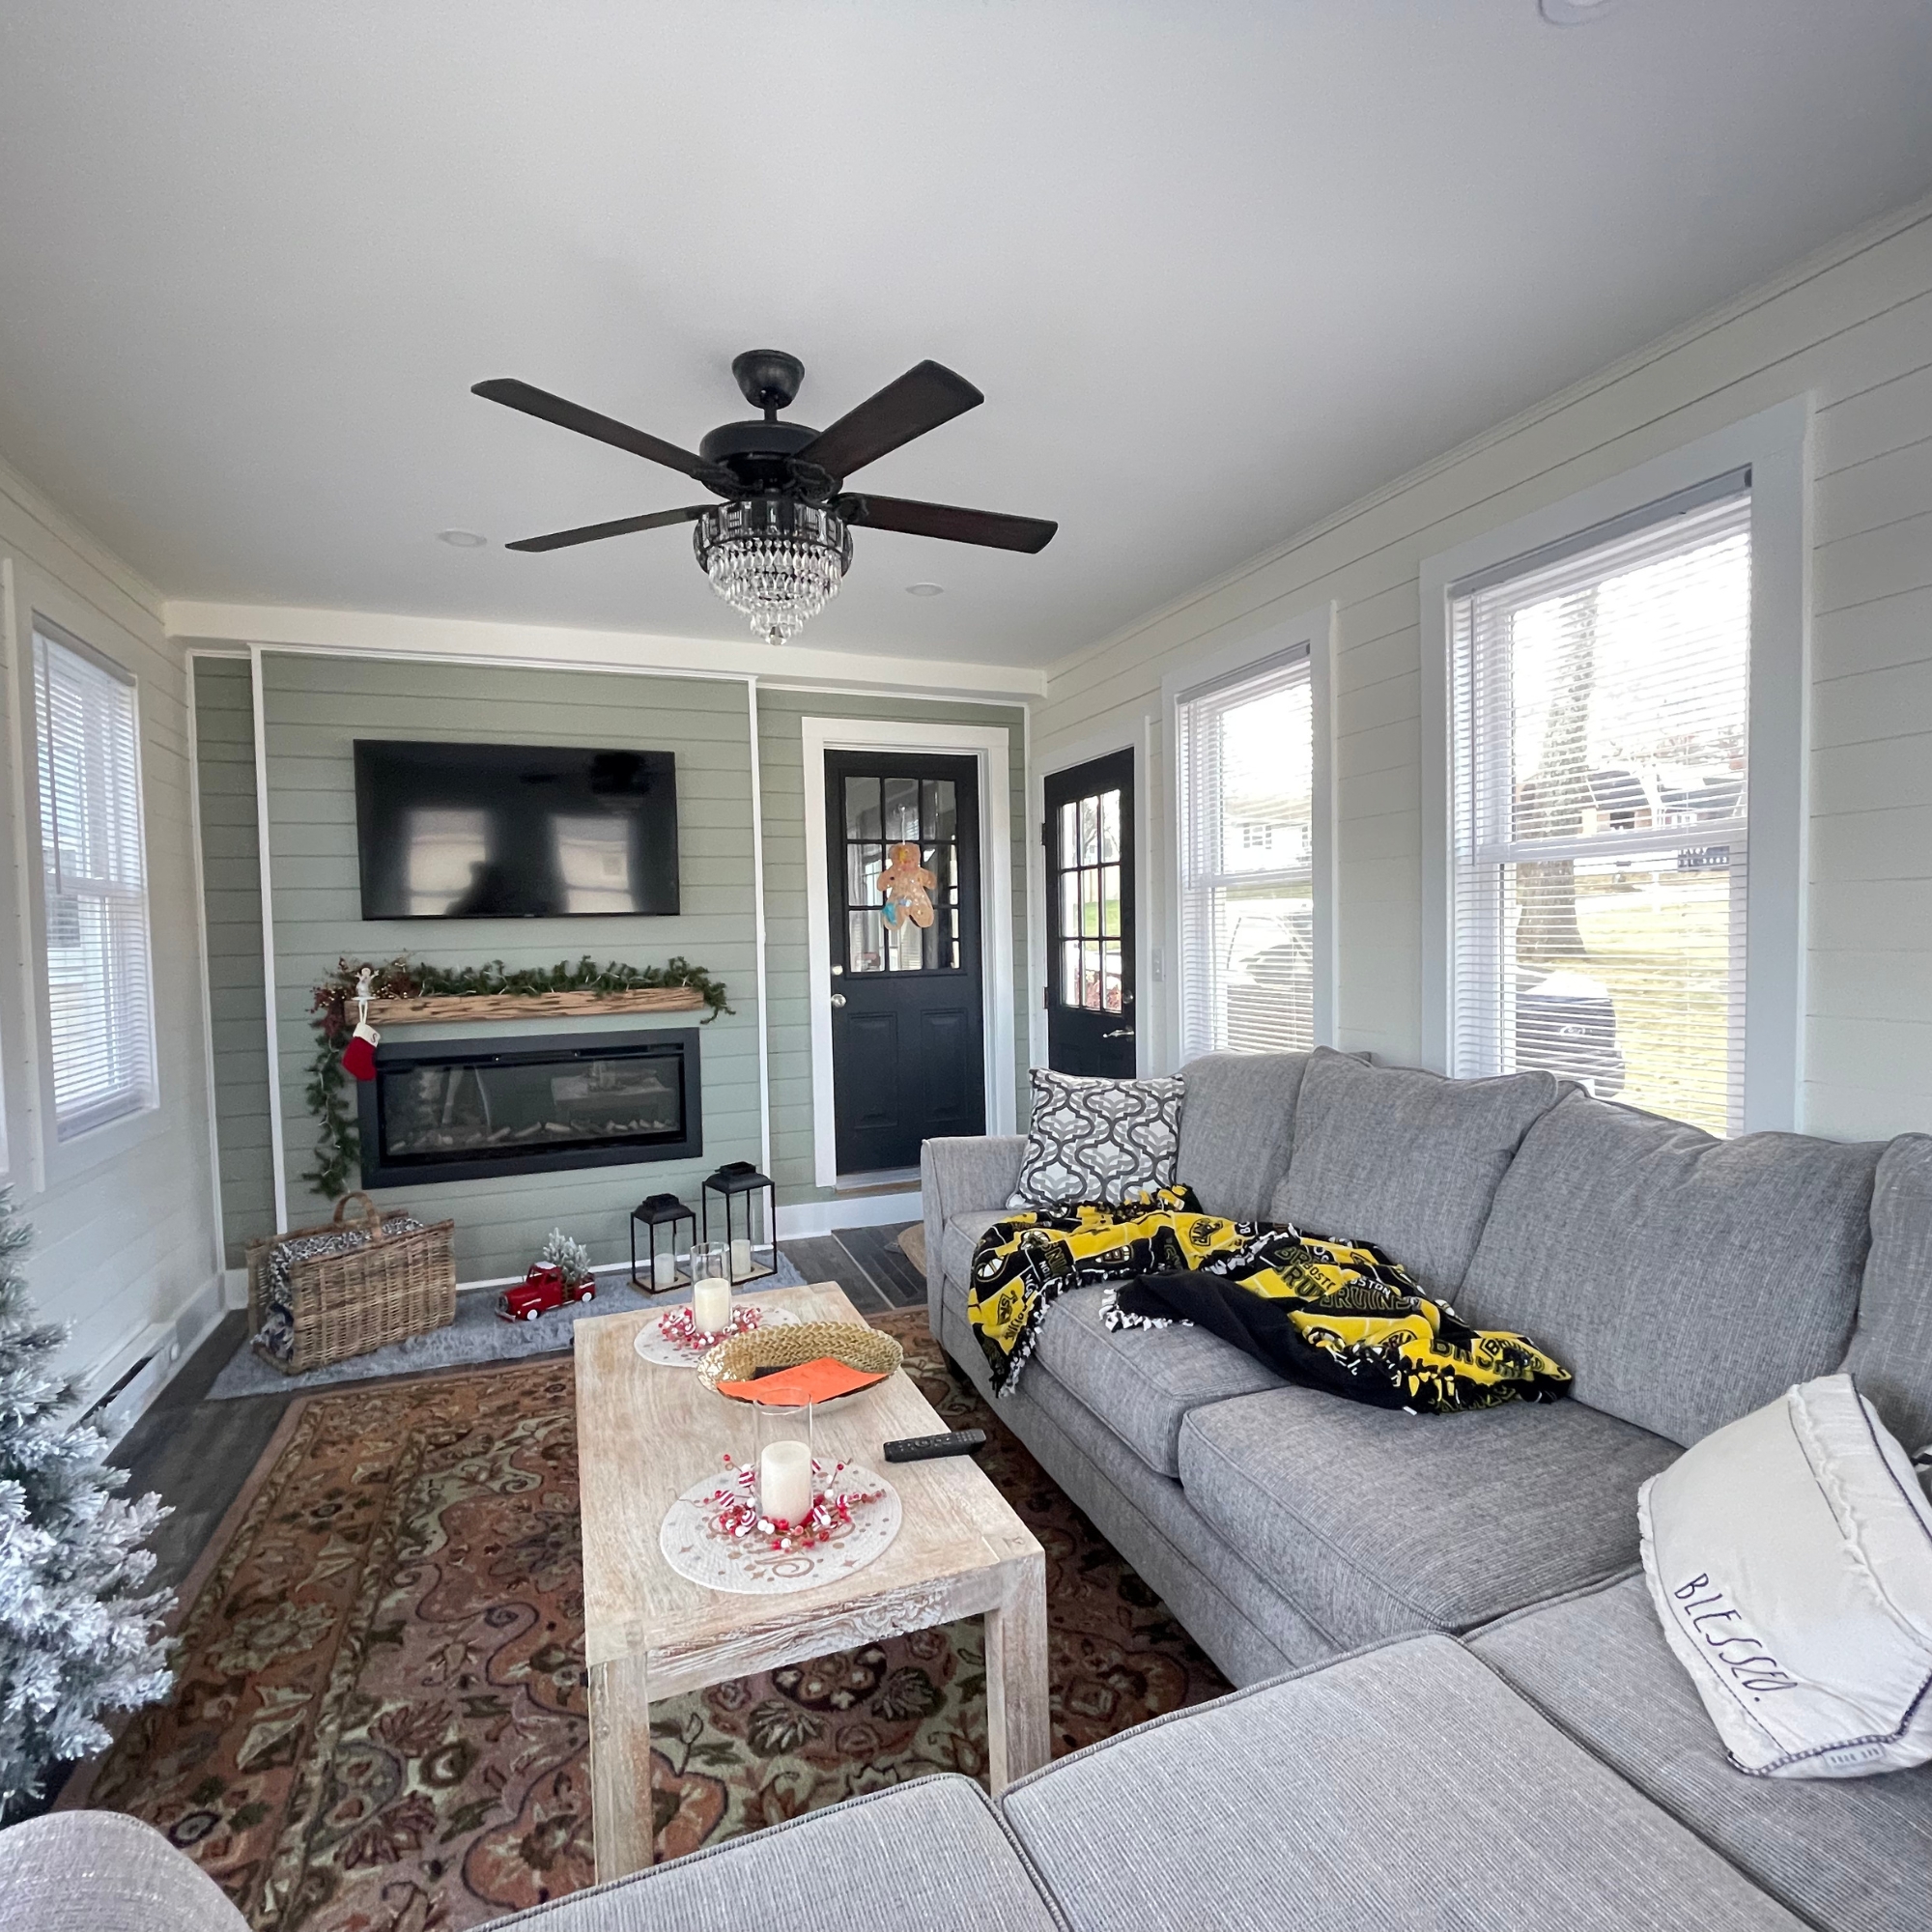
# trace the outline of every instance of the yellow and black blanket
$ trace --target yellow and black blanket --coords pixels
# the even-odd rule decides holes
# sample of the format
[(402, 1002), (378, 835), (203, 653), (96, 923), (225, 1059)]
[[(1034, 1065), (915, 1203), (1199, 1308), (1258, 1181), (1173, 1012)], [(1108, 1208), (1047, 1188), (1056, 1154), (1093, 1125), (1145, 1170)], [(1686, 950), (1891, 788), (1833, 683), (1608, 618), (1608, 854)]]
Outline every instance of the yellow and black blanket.
[(996, 1394), (1015, 1385), (1053, 1300), (1070, 1288), (1109, 1284), (1104, 1315), (1109, 1326), (1159, 1326), (1178, 1320), (1208, 1327), (1291, 1379), (1378, 1406), (1435, 1412), (1481, 1408), (1512, 1401), (1549, 1401), (1567, 1393), (1570, 1374), (1520, 1335), (1470, 1328), (1446, 1305), (1424, 1294), (1396, 1263), (1372, 1245), (1306, 1236), (1291, 1226), (1237, 1223), (1204, 1213), (1190, 1190), (1178, 1186), (1119, 1207), (1090, 1205), (1015, 1214), (989, 1227), (975, 1248), (967, 1316), (986, 1357)]

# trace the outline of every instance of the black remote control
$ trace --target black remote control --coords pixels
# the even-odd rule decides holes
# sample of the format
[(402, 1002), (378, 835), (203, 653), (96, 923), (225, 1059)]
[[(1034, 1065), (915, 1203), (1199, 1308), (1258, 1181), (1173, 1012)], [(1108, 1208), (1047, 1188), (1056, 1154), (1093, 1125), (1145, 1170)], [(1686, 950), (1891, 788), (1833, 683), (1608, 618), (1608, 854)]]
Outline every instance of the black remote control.
[(886, 1442), (883, 1446), (885, 1461), (896, 1463), (973, 1453), (985, 1444), (985, 1433), (978, 1428), (924, 1436), (906, 1438)]

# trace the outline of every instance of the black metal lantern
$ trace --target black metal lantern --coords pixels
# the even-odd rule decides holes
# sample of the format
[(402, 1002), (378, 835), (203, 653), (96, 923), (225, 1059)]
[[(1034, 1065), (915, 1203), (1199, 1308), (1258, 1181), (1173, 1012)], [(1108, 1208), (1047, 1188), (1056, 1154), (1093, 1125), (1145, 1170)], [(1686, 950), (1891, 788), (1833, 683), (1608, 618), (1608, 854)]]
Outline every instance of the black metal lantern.
[[(734, 1283), (755, 1280), (777, 1273), (776, 1203), (773, 1181), (746, 1161), (728, 1162), (704, 1179), (701, 1190), (704, 1221), (703, 1238), (708, 1244), (713, 1238), (709, 1221), (713, 1195), (719, 1197), (725, 1241), (730, 1249), (730, 1276)], [(763, 1229), (773, 1261), (768, 1264), (757, 1262), (753, 1236), (756, 1220), (754, 1207), (763, 1194)], [(737, 1227), (737, 1204), (742, 1202), (743, 1231)]]
[[(691, 1286), (691, 1276), (677, 1265), (679, 1223), (689, 1224), (689, 1234), (683, 1244), (687, 1254), (697, 1238), (697, 1220), (695, 1212), (673, 1194), (662, 1193), (645, 1198), (631, 1213), (631, 1285), (646, 1293), (658, 1293)], [(641, 1278), (639, 1271), (638, 1229), (640, 1223), (646, 1228), (645, 1247), (646, 1272)], [(666, 1251), (659, 1252), (659, 1230), (668, 1230)]]

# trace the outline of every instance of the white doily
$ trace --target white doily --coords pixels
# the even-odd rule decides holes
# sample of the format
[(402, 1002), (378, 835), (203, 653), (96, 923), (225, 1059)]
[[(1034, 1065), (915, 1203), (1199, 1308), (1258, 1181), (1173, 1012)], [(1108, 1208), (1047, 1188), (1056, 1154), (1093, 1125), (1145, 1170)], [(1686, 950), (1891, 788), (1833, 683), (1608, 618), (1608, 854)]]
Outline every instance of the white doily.
[(839, 1525), (829, 1540), (800, 1550), (772, 1552), (768, 1540), (754, 1533), (737, 1539), (717, 1530), (710, 1501), (721, 1486), (721, 1476), (708, 1477), (687, 1490), (670, 1507), (661, 1527), (660, 1544), (664, 1556), (677, 1574), (707, 1588), (734, 1594), (786, 1594), (841, 1579), (871, 1563), (893, 1544), (902, 1521), (901, 1500), (892, 1486), (864, 1466), (851, 1463), (839, 1476), (840, 1489), (881, 1492), (876, 1499), (853, 1506), (850, 1522)]
[[(638, 1330), (634, 1340), (635, 1350), (642, 1359), (655, 1364), (695, 1370), (712, 1344), (700, 1349), (688, 1349), (661, 1335), (661, 1315), (648, 1321)], [(739, 1305), (756, 1308), (760, 1315), (759, 1328), (798, 1325), (801, 1318), (793, 1311), (754, 1301)]]

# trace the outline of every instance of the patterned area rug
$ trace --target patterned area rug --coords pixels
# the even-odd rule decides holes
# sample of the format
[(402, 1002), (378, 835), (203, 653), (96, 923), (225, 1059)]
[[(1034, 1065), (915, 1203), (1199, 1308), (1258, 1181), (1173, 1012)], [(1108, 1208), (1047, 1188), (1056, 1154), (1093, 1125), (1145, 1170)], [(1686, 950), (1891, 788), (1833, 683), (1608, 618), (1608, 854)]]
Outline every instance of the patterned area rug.
[[(155, 1823), (214, 1876), (255, 1927), (306, 1932), (452, 1932), (592, 1883), (572, 1363), (568, 1357), (324, 1393), (298, 1402), (237, 1512), (239, 1520), (183, 1618), (171, 1700), (138, 1717), (89, 1780), (78, 1776), (61, 1802), (119, 1808)], [(985, 1775), (982, 1634), (978, 1619), (666, 1700), (654, 1713), (653, 1798), (661, 1859), (933, 1770)], [(988, 1430), (981, 1463), (1039, 1537), (1046, 1551), (1055, 1754), (1228, 1688), (1179, 1626), (941, 1357), (920, 1310), (879, 1319), (907, 1348), (907, 1367), (949, 1424)]]

